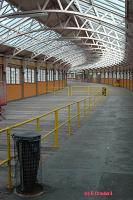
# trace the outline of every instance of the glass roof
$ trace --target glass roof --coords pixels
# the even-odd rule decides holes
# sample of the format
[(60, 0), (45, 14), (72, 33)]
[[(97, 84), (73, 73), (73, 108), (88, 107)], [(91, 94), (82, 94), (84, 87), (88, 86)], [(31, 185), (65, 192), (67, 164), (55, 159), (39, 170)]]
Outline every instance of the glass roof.
[[(60, 37), (62, 36), (58, 33), (52, 30), (48, 30), (48, 27), (40, 23), (34, 19), (27, 17), (21, 19), (19, 18), (7, 18), (5, 17), (0, 19), (0, 44), (4, 44), (10, 46), (15, 47), (17, 51), (14, 52), (14, 56), (20, 53), (24, 50), (27, 50), (33, 52), (32, 59), (37, 57), (37, 56), (42, 54), (46, 56), (46, 61), (49, 58), (55, 57), (58, 61), (61, 59), (65, 62), (69, 63), (71, 52), (73, 52), (73, 54), (79, 54), (80, 58), (81, 59), (77, 62), (82, 64), (82, 63), (85, 58), (84, 53), (82, 53), (78, 46), (73, 43), (70, 41), (59, 41)], [(1, 12), (2, 13), (7, 14), (11, 12), (12, 11), (12, 7), (8, 2), (4, 1), (3, 2)], [(38, 31), (39, 27), (41, 30), (43, 26), (43, 31)], [(24, 33), (26, 32), (29, 31), (29, 33), (25, 34)]]
[[(97, 62), (78, 66), (71, 69), (78, 71), (76, 70), (78, 70), (90, 68), (100, 68), (114, 65), (119, 64), (124, 60), (125, 56), (126, 39), (125, 38), (125, 0), (80, 0), (78, 4), (75, 0), (75, 4), (79, 10), (80, 7), (80, 12), (86, 13), (97, 17), (98, 21), (90, 19), (86, 24), (87, 28), (91, 27), (92, 31), (91, 32), (91, 37), (100, 42), (100, 40), (105, 48), (103, 54), (103, 55)], [(102, 18), (102, 23), (101, 21)]]
[[(67, 1), (69, 9), (66, 8), (62, 9), (61, 4), (61, 0), (58, 0), (57, 3), (61, 9), (66, 14), (73, 9), (74, 18), (78, 29), (84, 31), (86, 38), (85, 42), (81, 41), (84, 39), (77, 36), (72, 36), (79, 40), (88, 48), (88, 52), (83, 48), (75, 43), (73, 40), (75, 38), (68, 40), (63, 40), (62, 36), (54, 30), (49, 29), (47, 26), (30, 17), (16, 17), (11, 18), (7, 16), (8, 14), (18, 12), (18, 9), (4, 0), (0, 0), (0, 16), (2, 16), (0, 19), (0, 44), (4, 44), (9, 46), (16, 47), (12, 56), (16, 56), (20, 53), (25, 50), (32, 52), (31, 59), (36, 59), (36, 57), (40, 55), (45, 55), (44, 59), (45, 61), (53, 57), (56, 58), (54, 62), (55, 63), (60, 60), (65, 63), (71, 64), (71, 70), (80, 70), (84, 68), (95, 68), (115, 65), (120, 63), (124, 60), (125, 54), (125, 0), (71, 0)], [(92, 53), (99, 52), (99, 59), (96, 59)], [(88, 42), (90, 39), (94, 42), (90, 47)], [(80, 19), (81, 26), (79, 26), (77, 20)], [(93, 45), (98, 48), (93, 48)], [(74, 5), (75, 9), (72, 7)]]

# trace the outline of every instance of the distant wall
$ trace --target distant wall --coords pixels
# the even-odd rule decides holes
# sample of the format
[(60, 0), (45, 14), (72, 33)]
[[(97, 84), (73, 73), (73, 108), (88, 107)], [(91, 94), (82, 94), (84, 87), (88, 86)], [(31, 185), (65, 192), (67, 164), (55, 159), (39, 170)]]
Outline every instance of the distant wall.
[(15, 100), (17, 100), (25, 98), (44, 94), (52, 92), (54, 92), (54, 90), (58, 90), (64, 88), (67, 84), (67, 73), (64, 69), (58, 68), (58, 65), (54, 65), (49, 63), (45, 63), (29, 62), (27, 65), (24, 60), (14, 59), (10, 60), (6, 60), (6, 58), (2, 57), (0, 57), (0, 81), (2, 81), (6, 82), (7, 96), (7, 102)]
[(79, 77), (76, 77), (76, 79), (81, 79), (83, 81), (93, 83), (98, 83), (112, 85), (116, 87), (121, 87), (129, 89), (131, 91), (133, 91), (133, 68), (122, 67), (116, 68), (118, 67), (113, 67), (111, 68), (95, 69), (87, 70), (84, 72), (82, 73), (84, 74)]

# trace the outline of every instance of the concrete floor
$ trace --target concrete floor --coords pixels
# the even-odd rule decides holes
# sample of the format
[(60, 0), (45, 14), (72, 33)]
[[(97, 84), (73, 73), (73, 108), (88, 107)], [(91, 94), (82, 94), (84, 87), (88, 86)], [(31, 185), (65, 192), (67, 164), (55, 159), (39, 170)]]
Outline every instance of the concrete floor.
[[(133, 94), (126, 89), (109, 87), (110, 91), (110, 96), (107, 97), (103, 105), (99, 106), (98, 109), (87, 118), (86, 123), (78, 130), (75, 129), (74, 135), (63, 143), (56, 153), (50, 155), (46, 160), (43, 167), (44, 176), (43, 174), (44, 184), (50, 186), (45, 195), (34, 199), (37, 200), (81, 200), (88, 199), (92, 200), (96, 199), (101, 200), (101, 199), (108, 200), (106, 199), (119, 200), (133, 200), (133, 133)], [(89, 192), (92, 191), (112, 191), (112, 197), (85, 197), (83, 192)], [(0, 196), (5, 200), (13, 200), (22, 199), (14, 194)]]
[[(7, 107), (6, 108), (5, 119), (1, 121), (0, 122), (0, 128), (4, 128), (11, 125), (30, 119), (33, 117), (46, 113), (53, 110), (53, 109), (66, 105), (75, 101), (77, 101), (86, 97), (86, 93), (80, 93), (73, 96), (68, 96), (68, 90), (66, 87), (65, 89), (57, 91), (55, 95), (51, 93), (50, 93), (46, 95), (42, 95), (35, 97), (25, 99), (8, 103)], [(40, 122), (41, 127), (41, 131), (39, 131), (39, 134), (43, 135), (43, 136), (53, 129), (54, 125), (54, 115), (52, 114), (47, 117), (41, 119)], [(47, 140), (42, 143), (42, 154), (43, 159), (45, 159), (55, 151), (53, 148), (53, 134), (51, 134), (47, 139)], [(38, 134), (36, 131), (36, 121), (32, 122), (24, 125), (11, 130), (11, 134), (16, 133), (31, 132), (35, 132)], [(0, 136), (0, 161), (6, 160), (7, 156), (7, 140), (5, 132), (3, 132)], [(7, 175), (8, 169), (3, 166), (4, 167), (0, 167), (0, 176), (2, 177), (0, 181), (0, 191), (3, 191), (7, 184)], [(64, 143), (69, 137), (68, 136), (67, 125), (59, 129), (59, 145)], [(63, 123), (67, 118), (68, 112), (67, 114), (67, 109), (64, 109), (59, 112), (58, 120), (59, 118), (59, 124)], [(75, 132), (77, 127), (77, 123), (75, 118), (75, 120), (73, 120), (71, 126), (72, 132)], [(77, 113), (77, 109), (76, 104), (71, 107), (71, 116), (73, 116)], [(11, 138), (11, 154), (13, 157), (14, 151), (14, 147), (12, 137)], [(75, 83), (69, 83), (69, 85), (75, 85)], [(84, 124), (84, 119), (82, 119), (82, 124), (80, 125)], [(82, 108), (83, 107), (83, 103), (82, 102), (81, 107)], [(77, 85), (82, 85), (79, 83), (77, 83)], [(13, 161), (11, 165), (14, 165)], [(89, 95), (93, 95), (92, 93)], [(83, 116), (83, 111), (82, 114)]]

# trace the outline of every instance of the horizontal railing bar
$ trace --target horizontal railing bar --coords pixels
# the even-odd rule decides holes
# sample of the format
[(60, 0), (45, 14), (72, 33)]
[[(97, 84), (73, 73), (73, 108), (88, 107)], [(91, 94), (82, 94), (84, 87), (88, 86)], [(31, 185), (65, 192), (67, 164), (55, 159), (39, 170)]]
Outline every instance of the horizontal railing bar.
[(5, 165), (3, 164), (9, 163), (7, 162), (15, 158), (13, 155), (10, 160), (8, 159), (4, 160), (0, 162), (0, 166)]
[(41, 141), (45, 140), (49, 135), (55, 131), (54, 128), (53, 130), (49, 132), (42, 137), (41, 136)]
[(86, 99), (88, 98), (85, 98), (79, 101), (76, 101), (70, 104), (57, 108), (49, 112), (44, 114), (30, 119), (20, 123), (16, 124), (12, 126), (10, 126), (6, 128), (0, 130), (0, 133), (4, 133), (3, 132), (8, 130), (11, 129), (16, 128), (23, 125), (31, 122), (41, 118), (44, 117), (45, 117), (53, 113), (58, 110), (58, 111), (62, 109), (67, 108), (69, 106), (71, 106), (79, 102), (81, 102), (85, 100)]
[[(53, 130), (44, 135), (41, 139), (42, 141), (46, 139), (49, 135), (55, 131), (57, 129), (53, 129)], [(61, 123), (58, 127), (59, 128), (60, 128), (66, 124), (67, 124), (69, 120), (64, 121), (66, 122)], [(78, 116), (80, 115), (75, 115), (71, 118), (69, 119), (71, 120), (77, 117)]]
[(0, 162), (0, 166), (1, 166), (7, 163), (8, 161), (8, 159), (4, 160)]
[(78, 114), (74, 115), (71, 119), (71, 120), (77, 117), (79, 115), (76, 115)]
[(60, 128), (65, 125), (68, 121), (67, 119), (66, 121), (62, 123), (57, 127)]

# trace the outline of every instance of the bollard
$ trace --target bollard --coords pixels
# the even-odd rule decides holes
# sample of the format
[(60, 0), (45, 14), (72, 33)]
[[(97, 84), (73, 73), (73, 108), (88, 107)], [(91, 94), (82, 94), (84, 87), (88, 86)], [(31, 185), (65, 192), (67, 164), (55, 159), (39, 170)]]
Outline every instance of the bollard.
[(102, 96), (106, 96), (107, 95), (107, 91), (106, 87), (103, 87), (102, 90)]

